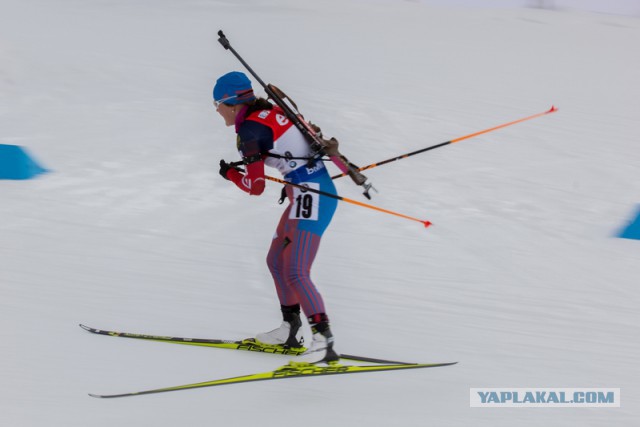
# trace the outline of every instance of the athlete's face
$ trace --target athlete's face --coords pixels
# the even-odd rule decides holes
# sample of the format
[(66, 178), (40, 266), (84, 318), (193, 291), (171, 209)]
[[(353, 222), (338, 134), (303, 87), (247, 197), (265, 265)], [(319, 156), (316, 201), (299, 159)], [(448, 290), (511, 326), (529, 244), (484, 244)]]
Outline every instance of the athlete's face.
[(217, 111), (222, 117), (225, 121), (225, 125), (229, 127), (235, 125), (235, 120), (237, 113), (238, 108), (234, 105), (230, 105), (222, 103), (217, 106)]

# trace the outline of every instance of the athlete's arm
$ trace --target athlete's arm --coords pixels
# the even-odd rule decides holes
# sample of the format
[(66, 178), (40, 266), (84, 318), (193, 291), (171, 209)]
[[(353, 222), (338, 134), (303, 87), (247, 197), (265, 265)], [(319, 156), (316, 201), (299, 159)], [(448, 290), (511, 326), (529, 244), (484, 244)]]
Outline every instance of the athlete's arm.
[(242, 125), (238, 132), (238, 149), (242, 156), (247, 169), (244, 174), (235, 169), (230, 169), (227, 173), (227, 178), (236, 184), (237, 187), (251, 195), (258, 195), (262, 194), (265, 188), (264, 154), (273, 148), (273, 132), (269, 127), (251, 120), (247, 120)]
[(264, 160), (261, 159), (247, 165), (245, 174), (233, 168), (229, 169), (226, 175), (228, 179), (235, 183), (237, 187), (251, 195), (258, 195), (262, 194), (265, 188)]

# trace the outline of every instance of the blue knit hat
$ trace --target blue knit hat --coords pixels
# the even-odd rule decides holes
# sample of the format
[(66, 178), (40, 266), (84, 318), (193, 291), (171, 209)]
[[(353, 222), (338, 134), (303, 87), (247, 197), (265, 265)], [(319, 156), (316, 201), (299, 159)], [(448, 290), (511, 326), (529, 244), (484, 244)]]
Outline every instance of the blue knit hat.
[(241, 72), (233, 71), (222, 76), (217, 80), (213, 90), (213, 99), (218, 102), (222, 101), (226, 104), (235, 105), (248, 102), (256, 99), (250, 81), (246, 75)]

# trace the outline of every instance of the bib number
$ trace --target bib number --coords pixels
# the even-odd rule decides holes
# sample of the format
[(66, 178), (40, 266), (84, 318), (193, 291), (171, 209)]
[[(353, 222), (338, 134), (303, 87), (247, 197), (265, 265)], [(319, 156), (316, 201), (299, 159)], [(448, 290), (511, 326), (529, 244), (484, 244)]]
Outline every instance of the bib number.
[[(294, 186), (293, 191), (293, 205), (291, 209), (289, 219), (310, 220), (316, 221), (318, 219), (319, 201), (320, 197), (317, 193), (313, 193)], [(303, 183), (304, 186), (315, 190), (319, 190), (319, 183)]]

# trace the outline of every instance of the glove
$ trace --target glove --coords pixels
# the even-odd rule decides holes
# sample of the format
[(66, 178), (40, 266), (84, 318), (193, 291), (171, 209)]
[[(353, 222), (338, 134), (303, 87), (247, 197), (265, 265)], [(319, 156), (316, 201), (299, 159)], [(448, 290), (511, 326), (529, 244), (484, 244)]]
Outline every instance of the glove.
[(219, 172), (222, 177), (228, 180), (230, 179), (227, 176), (228, 171), (234, 167), (231, 164), (227, 163), (222, 159), (221, 159), (219, 164), (220, 168)]

